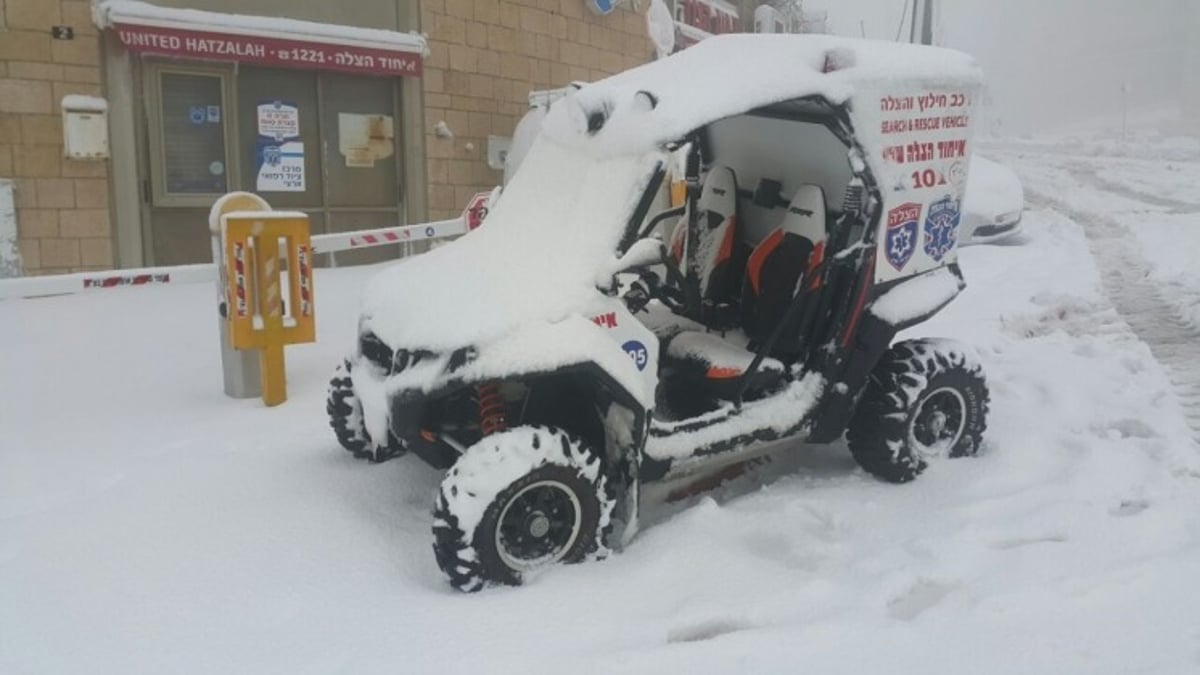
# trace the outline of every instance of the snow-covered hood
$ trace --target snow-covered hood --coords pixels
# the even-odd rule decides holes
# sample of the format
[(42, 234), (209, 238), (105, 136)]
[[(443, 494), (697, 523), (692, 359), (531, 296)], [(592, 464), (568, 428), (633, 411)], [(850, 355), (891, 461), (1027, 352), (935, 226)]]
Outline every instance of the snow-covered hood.
[(388, 267), (369, 282), (364, 298), (360, 331), (372, 331), (391, 347), (419, 348), (438, 352), (491, 342), (535, 322), (550, 324), (584, 313), (598, 299), (597, 278), (614, 263), (617, 248), (636, 205), (663, 156), (659, 151), (604, 156), (562, 143), (542, 133), (482, 227), (452, 243)]

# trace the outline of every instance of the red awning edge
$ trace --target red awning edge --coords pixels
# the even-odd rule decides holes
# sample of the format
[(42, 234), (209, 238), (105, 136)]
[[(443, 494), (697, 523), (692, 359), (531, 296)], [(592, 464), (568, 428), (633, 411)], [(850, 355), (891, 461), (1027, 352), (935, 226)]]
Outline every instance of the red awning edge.
[(196, 10), (165, 8), (134, 0), (104, 0), (93, 7), (93, 20), (100, 29), (111, 29), (123, 46), (131, 52), (181, 58), (258, 63), (277, 66), (399, 76), (420, 76), (426, 45), (424, 37), (415, 34), (270, 17), (248, 16)]

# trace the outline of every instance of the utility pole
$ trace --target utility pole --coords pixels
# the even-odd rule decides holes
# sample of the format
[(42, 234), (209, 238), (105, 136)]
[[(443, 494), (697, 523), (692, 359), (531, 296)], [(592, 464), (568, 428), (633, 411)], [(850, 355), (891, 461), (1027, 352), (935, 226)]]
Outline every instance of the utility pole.
[(935, 0), (924, 0), (924, 10), (922, 20), (921, 43), (925, 45), (933, 45), (933, 24), (934, 4)]
[[(934, 45), (934, 26), (935, 4), (936, 0), (912, 0), (911, 16), (905, 17), (910, 19), (910, 31), (909, 42), (915, 44)], [(905, 9), (907, 13), (908, 4), (906, 1)]]
[[(1200, 46), (1193, 40), (1181, 40), (1183, 52), (1183, 62), (1181, 87), (1183, 102), (1184, 123), (1193, 133), (1200, 134), (1200, 80), (1194, 75), (1200, 67)], [(1196, 21), (1200, 21), (1200, 3), (1189, 2), (1187, 12), (1190, 12), (1190, 19), (1181, 22), (1181, 26), (1196, 26)]]
[(910, 44), (915, 44), (917, 41), (917, 22), (918, 10), (921, 0), (913, 0), (912, 7), (912, 11), (910, 25), (910, 33), (909, 40)]
[(759, 4), (761, 4), (760, 0), (740, 0), (735, 4), (738, 7), (739, 19), (742, 25), (743, 32), (752, 33), (755, 31), (755, 10)]

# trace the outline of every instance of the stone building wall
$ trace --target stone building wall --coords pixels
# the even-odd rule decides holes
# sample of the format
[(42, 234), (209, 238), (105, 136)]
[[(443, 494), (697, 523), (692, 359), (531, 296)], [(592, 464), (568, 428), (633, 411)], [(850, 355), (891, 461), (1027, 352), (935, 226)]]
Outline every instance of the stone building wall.
[[(501, 182), (502, 173), (487, 166), (487, 136), (492, 135), (508, 137), (527, 108), (530, 90), (559, 88), (575, 80), (590, 81), (652, 60), (654, 51), (646, 32), (645, 15), (634, 11), (627, 2), (609, 16), (599, 16), (588, 9), (584, 0), (422, 0), (422, 29), (428, 34), (430, 55), (425, 64), (424, 82), (426, 143), (430, 218), (437, 219), (458, 216), (473, 193), (490, 190)], [(446, 139), (435, 134), (434, 127), (443, 120), (455, 136)]]
[[(113, 257), (109, 204), (108, 161), (79, 161), (63, 159), (61, 100), (67, 94), (100, 95), (100, 47), (87, 0), (0, 0), (0, 178), (14, 179), (19, 245), (26, 273), (34, 274), (111, 268)], [(52, 26), (70, 26), (74, 31), (73, 40), (53, 39)]]

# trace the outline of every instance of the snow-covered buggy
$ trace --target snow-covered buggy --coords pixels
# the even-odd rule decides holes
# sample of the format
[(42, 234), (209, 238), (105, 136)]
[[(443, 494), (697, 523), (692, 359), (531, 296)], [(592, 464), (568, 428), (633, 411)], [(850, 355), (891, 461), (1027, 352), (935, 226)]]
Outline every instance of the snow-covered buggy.
[[(519, 583), (527, 571), (553, 562), (585, 560), (627, 543), (637, 530), (639, 485), (746, 459), (781, 440), (826, 444), (845, 436), (861, 467), (886, 480), (904, 483), (919, 475), (930, 456), (975, 454), (984, 430), (988, 395), (980, 367), (965, 350), (942, 340), (892, 342), (898, 331), (918, 324), (948, 304), (965, 286), (956, 261), (956, 235), (970, 155), (972, 118), (981, 75), (969, 56), (943, 49), (819, 36), (736, 35), (711, 38), (678, 54), (582, 87), (553, 105), (534, 145), (482, 227), (450, 245), (392, 266), (372, 280), (365, 295), (357, 348), (333, 379), (327, 408), (340, 443), (356, 455), (379, 462), (408, 451), (447, 472), (434, 507), (434, 548), (438, 563), (457, 589), (475, 590), (490, 582)], [(687, 199), (679, 208), (652, 212), (669, 164), (681, 164)]]

